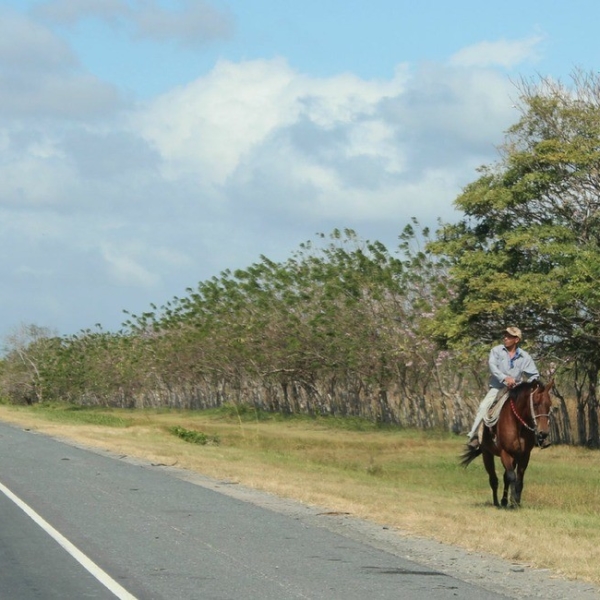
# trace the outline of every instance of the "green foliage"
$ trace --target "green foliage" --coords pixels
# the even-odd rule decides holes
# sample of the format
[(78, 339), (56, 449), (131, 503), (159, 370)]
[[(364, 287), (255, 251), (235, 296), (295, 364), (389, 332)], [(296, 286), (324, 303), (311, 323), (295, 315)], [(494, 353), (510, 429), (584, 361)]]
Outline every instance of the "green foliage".
[[(430, 332), (432, 316), (447, 301), (446, 264), (424, 249), (430, 236), (427, 230), (419, 231), (415, 220), (402, 232), (396, 253), (391, 253), (383, 244), (360, 239), (353, 230), (334, 230), (329, 236), (319, 235), (315, 243), (305, 242), (288, 260), (278, 263), (264, 257), (246, 269), (228, 270), (164, 304), (140, 315), (130, 315), (121, 332), (109, 333), (97, 328), (66, 338), (39, 340), (48, 352), (36, 361), (35, 383), (45, 399), (61, 399), (93, 406), (163, 406), (203, 408), (230, 403), (255, 407), (254, 420), (267, 413), (322, 415), (355, 415), (376, 422), (400, 422), (423, 426), (437, 425), (440, 415), (421, 406), (408, 406), (414, 401), (420, 403), (433, 386), (447, 385), (441, 380), (449, 375), (452, 387), (457, 383), (456, 369), (445, 369), (446, 357), (440, 355)], [(405, 406), (399, 407), (391, 398), (399, 393)]]
[(466, 215), (459, 223), (443, 227), (429, 249), (451, 259), (450, 275), (457, 295), (437, 316), (436, 329), (449, 346), (458, 347), (474, 339), (491, 342), (506, 324), (519, 324), (540, 356), (552, 357), (572, 381), (578, 400), (578, 438), (595, 447), (600, 447), (599, 406), (596, 390), (600, 368), (600, 292), (597, 284), (600, 271), (600, 75), (576, 72), (573, 78), (573, 89), (546, 79), (535, 85), (522, 84), (522, 118), (509, 130), (499, 164), (481, 168), (481, 177), (467, 187), (455, 203)]
[(190, 430), (180, 426), (174, 426), (169, 428), (170, 433), (189, 443), (201, 445), (213, 444), (217, 446), (220, 442), (219, 436), (210, 436), (200, 431)]
[(374, 431), (383, 430), (398, 431), (401, 427), (388, 423), (375, 422), (365, 418), (350, 416), (312, 415), (301, 414), (269, 413), (248, 404), (239, 404), (228, 403), (217, 409), (210, 411), (203, 411), (203, 415), (212, 415), (214, 419), (222, 419), (239, 421), (244, 423), (256, 421), (263, 422), (267, 421), (303, 425), (311, 424), (319, 429), (358, 431)]
[(550, 81), (522, 86), (523, 116), (509, 131), (499, 164), (482, 168), (482, 176), (466, 188), (455, 204), (466, 215), (458, 224), (444, 226), (430, 249), (451, 259), (451, 277), (458, 293), (437, 325), (450, 341), (460, 341), (466, 338), (494, 338), (507, 321), (519, 323), (536, 342), (547, 350), (585, 353), (596, 357), (600, 348), (600, 297), (596, 278), (600, 270), (600, 104), (598, 77), (576, 74), (574, 91)]
[(93, 425), (119, 428), (131, 426), (131, 421), (123, 416), (109, 413), (105, 409), (101, 410), (69, 404), (52, 402), (46, 402), (33, 406), (33, 411), (39, 415), (43, 415), (45, 419), (67, 424), (78, 425)]
[[(381, 390), (388, 388), (401, 370), (404, 387), (416, 386), (405, 366), (422, 362), (429, 369), (436, 364), (437, 349), (425, 334), (436, 304), (442, 301), (439, 292), (444, 286), (444, 263), (419, 248), (419, 237), (410, 225), (402, 234), (398, 257), (392, 256), (382, 243), (361, 240), (352, 230), (333, 230), (326, 245), (303, 244), (286, 262), (276, 263), (265, 257), (245, 270), (227, 271), (189, 291), (187, 297), (174, 299), (159, 310), (129, 319), (128, 326), (133, 334), (150, 340), (156, 371), (167, 385), (180, 385), (182, 381), (214, 381), (220, 377), (236, 382), (249, 377), (272, 387), (292, 384), (313, 390), (317, 382), (334, 377), (340, 381), (359, 380), (361, 386)], [(423, 230), (421, 239), (425, 241), (429, 233)], [(314, 406), (309, 411), (321, 412), (322, 408)]]

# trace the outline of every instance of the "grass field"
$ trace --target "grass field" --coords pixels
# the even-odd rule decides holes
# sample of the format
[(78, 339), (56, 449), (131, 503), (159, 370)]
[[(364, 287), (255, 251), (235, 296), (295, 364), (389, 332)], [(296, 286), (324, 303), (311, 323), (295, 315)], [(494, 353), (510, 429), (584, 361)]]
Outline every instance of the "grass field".
[(475, 550), (481, 550), (540, 568), (548, 568), (565, 577), (600, 583), (600, 453), (580, 448), (552, 447), (544, 451), (534, 450), (525, 481), (520, 509), (497, 509), (492, 505), (491, 491), (480, 459), (465, 469), (458, 465), (464, 439), (444, 433), (380, 428), (359, 419), (289, 418), (261, 415), (242, 407), (229, 407), (216, 411), (192, 412), (139, 410), (133, 411), (59, 406), (14, 407), (1, 405), (0, 420), (120, 453), (195, 471), (336, 511), (344, 512), (406, 532)]

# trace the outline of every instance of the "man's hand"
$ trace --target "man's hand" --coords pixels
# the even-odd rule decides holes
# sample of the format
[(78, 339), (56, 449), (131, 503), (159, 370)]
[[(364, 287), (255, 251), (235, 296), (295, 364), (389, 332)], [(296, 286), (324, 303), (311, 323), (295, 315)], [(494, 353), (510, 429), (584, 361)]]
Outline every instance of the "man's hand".
[(514, 387), (516, 385), (516, 381), (514, 378), (510, 377), (506, 377), (504, 381), (505, 385), (510, 389)]

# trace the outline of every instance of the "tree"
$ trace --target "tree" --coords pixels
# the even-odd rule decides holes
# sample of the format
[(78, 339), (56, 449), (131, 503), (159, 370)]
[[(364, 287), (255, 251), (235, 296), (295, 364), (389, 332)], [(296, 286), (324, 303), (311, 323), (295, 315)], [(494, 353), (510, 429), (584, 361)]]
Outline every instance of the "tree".
[[(421, 250), (430, 237), (427, 230), (415, 232), (416, 220), (402, 232), (396, 258), (382, 243), (363, 240), (352, 230), (334, 230), (328, 237), (320, 233), (318, 243), (305, 242), (287, 261), (280, 263), (264, 258), (246, 269), (228, 270), (188, 291), (188, 296), (174, 299), (165, 306), (129, 320), (127, 324), (133, 337), (145, 337), (152, 352), (145, 364), (156, 370), (152, 385), (180, 392), (182, 396), (209, 396), (208, 388), (227, 390), (218, 397), (236, 395), (270, 411), (360, 415), (379, 420), (428, 427), (442, 425), (461, 431), (466, 412), (460, 389), (466, 379), (462, 371), (457, 378), (455, 366), (431, 341), (428, 327), (441, 296), (434, 291), (444, 286), (445, 261)], [(442, 396), (440, 409), (433, 407), (432, 398)]]
[(32, 324), (22, 324), (6, 337), (5, 344), (5, 355), (2, 382), (3, 393), (14, 401), (29, 404), (42, 401), (45, 395), (45, 373), (51, 366), (50, 357), (55, 356), (52, 348), (56, 340), (55, 336), (49, 329)]
[(457, 294), (437, 319), (438, 333), (449, 344), (463, 343), (467, 339), (478, 339), (488, 343), (507, 323), (519, 323), (539, 352), (575, 366), (580, 378), (577, 383), (579, 409), (587, 408), (587, 428), (580, 426), (580, 442), (599, 447), (597, 386), (600, 367), (600, 163), (600, 76), (577, 71), (573, 74), (571, 87), (548, 79), (519, 84), (521, 119), (509, 129), (497, 164), (481, 167), (479, 178), (466, 187), (454, 204), (465, 213), (461, 221), (440, 228), (431, 249), (450, 258), (452, 280)]

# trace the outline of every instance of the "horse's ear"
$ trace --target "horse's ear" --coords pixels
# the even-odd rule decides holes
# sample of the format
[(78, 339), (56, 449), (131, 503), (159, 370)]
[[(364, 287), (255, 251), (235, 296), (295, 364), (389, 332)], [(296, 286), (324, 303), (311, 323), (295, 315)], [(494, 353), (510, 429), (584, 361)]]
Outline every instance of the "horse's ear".
[(554, 377), (552, 377), (552, 379), (544, 386), (546, 390), (551, 391), (554, 385)]

